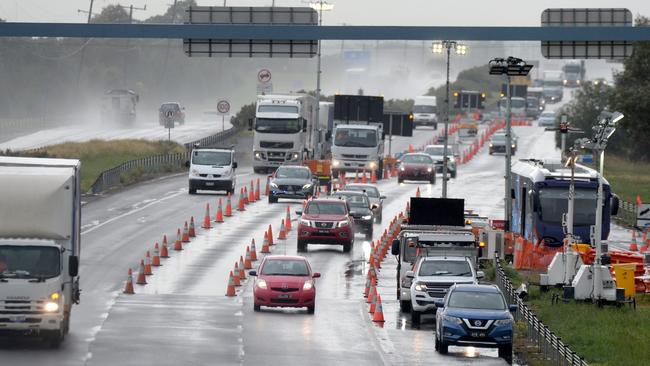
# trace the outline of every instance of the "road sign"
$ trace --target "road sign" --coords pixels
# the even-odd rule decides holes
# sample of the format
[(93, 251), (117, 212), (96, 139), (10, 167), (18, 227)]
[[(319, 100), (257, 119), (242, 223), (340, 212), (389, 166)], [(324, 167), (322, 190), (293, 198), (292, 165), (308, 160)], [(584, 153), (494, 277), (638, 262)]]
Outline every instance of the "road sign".
[(642, 228), (647, 226), (650, 227), (650, 203), (642, 203), (637, 205), (637, 227), (638, 227)]
[[(186, 24), (197, 25), (219, 25), (252, 26), (268, 25), (277, 26), (314, 26), (318, 24), (318, 13), (310, 7), (229, 7), (191, 6), (186, 9)], [(317, 52), (318, 40), (309, 40), (287, 39), (283, 40), (271, 39), (236, 39), (227, 37), (206, 39), (196, 38), (185, 38), (183, 42), (184, 50), (187, 56), (228, 57), (278, 57), (301, 58), (314, 57)]]
[(228, 100), (219, 100), (217, 104), (217, 110), (219, 114), (224, 115), (228, 114), (230, 110), (230, 104)]
[[(583, 9), (567, 8), (547, 9), (542, 13), (541, 20), (542, 27), (574, 27), (578, 28), (593, 27), (632, 27), (633, 17), (630, 10), (622, 8), (587, 8)], [(555, 59), (621, 59), (631, 56), (633, 48), (631, 41), (606, 41), (607, 35), (603, 34), (602, 41), (541, 41), (541, 48), (544, 58)]]
[(172, 110), (168, 110), (164, 112), (164, 117), (165, 117), (164, 121), (165, 123), (164, 127), (169, 129), (175, 127), (174, 118), (173, 120), (174, 115), (174, 111)]
[(263, 69), (259, 70), (257, 75), (257, 79), (259, 83), (267, 83), (271, 81), (272, 77), (270, 70), (266, 69)]

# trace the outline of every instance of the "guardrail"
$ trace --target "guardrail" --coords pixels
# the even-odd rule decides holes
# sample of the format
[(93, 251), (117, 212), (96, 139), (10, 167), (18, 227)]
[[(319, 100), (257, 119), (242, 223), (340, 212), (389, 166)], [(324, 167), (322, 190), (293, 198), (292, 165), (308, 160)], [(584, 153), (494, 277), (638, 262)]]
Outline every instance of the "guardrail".
[(182, 167), (188, 159), (192, 149), (195, 144), (200, 144), (200, 146), (212, 146), (224, 141), (238, 133), (240, 129), (236, 126), (226, 130), (210, 136), (188, 143), (184, 144), (186, 151), (182, 153), (158, 155), (127, 161), (117, 166), (102, 172), (97, 178), (91, 187), (88, 193), (93, 194), (97, 194), (122, 184), (125, 176), (137, 169), (142, 169), (145, 171), (154, 171), (163, 167)]
[(587, 362), (573, 351), (539, 319), (519, 297), (510, 280), (506, 275), (498, 259), (496, 259), (495, 264), (496, 282), (499, 287), (510, 304), (517, 304), (518, 308), (515, 315), (515, 320), (520, 320), (525, 322), (527, 326), (527, 336), (528, 340), (536, 345), (539, 351), (548, 362), (553, 365), (565, 365), (588, 366)]
[(637, 206), (635, 203), (624, 201), (621, 200), (619, 206), (619, 210), (616, 218), (628, 225), (632, 226), (636, 226)]

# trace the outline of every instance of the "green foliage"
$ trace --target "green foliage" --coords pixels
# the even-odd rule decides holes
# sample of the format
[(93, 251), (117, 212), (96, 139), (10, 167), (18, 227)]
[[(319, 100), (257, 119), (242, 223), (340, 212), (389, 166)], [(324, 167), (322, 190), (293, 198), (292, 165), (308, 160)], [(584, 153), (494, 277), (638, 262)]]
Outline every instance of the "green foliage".
[(409, 113), (412, 111), (414, 103), (414, 99), (388, 99), (390, 100), (385, 100), (384, 105), (384, 110), (396, 110), (401, 111), (405, 113)]
[(190, 6), (195, 6), (197, 5), (195, 0), (186, 0), (184, 1), (177, 1), (176, 7), (174, 10), (173, 4), (168, 8), (165, 14), (153, 16), (149, 18), (144, 21), (146, 23), (177, 23), (183, 21), (184, 17), (185, 9)]
[(237, 126), (245, 128), (249, 125), (249, 120), (255, 117), (256, 108), (256, 104), (255, 102), (247, 104), (241, 107), (241, 108), (237, 113), (231, 120), (232, 126)]
[(91, 23), (130, 23), (129, 14), (125, 7), (121, 5), (109, 5), (102, 9), (101, 13), (91, 18)]

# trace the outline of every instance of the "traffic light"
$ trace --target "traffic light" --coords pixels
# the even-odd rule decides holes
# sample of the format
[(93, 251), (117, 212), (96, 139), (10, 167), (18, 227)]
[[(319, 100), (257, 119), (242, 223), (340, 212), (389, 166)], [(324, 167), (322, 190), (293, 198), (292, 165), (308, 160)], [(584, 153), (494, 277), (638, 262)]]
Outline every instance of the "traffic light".
[(453, 91), (453, 97), (455, 98), (454, 107), (455, 108), (461, 108), (461, 95), (459, 92), (455, 91), (454, 93)]
[(408, 118), (409, 121), (413, 121), (414, 119), (414, 115), (413, 113), (409, 113)]
[(484, 102), (486, 101), (487, 95), (485, 92), (481, 92), (479, 97), (478, 104), (477, 108), (482, 109), (484, 109)]

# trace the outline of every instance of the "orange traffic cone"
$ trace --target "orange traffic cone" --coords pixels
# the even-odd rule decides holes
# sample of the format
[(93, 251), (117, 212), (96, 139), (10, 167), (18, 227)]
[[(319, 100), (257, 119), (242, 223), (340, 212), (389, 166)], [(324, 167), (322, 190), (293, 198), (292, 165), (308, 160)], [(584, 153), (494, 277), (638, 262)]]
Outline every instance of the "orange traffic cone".
[(133, 284), (132, 268), (129, 268), (127, 278), (123, 292), (125, 294), (135, 294)]
[(265, 232), (264, 234), (264, 238), (263, 245), (261, 251), (261, 253), (270, 253), (269, 246), (268, 236), (268, 232)]
[(245, 203), (244, 199), (245, 195), (244, 190), (246, 188), (242, 188), (240, 191), (240, 195), (238, 203), (237, 211), (245, 211)]
[(369, 294), (366, 300), (367, 304), (371, 304), (373, 300), (373, 298), (377, 295), (376, 290), (377, 292), (375, 282), (371, 282), (371, 286)]
[(249, 246), (247, 246), (246, 249), (244, 265), (245, 270), (246, 269), (252, 269), (252, 265), (251, 254)]
[(258, 177), (256, 183), (255, 197), (255, 201), (259, 201), (261, 199), (260, 184), (260, 180)]
[(419, 197), (421, 196), (420, 189), (421, 188), (417, 187), (416, 194), (416, 195), (414, 196)]
[(383, 170), (383, 179), (389, 179), (389, 169), (386, 165)]
[(141, 285), (146, 285), (147, 283), (145, 273), (145, 267), (144, 260), (141, 260), (140, 267), (138, 273), (137, 279), (136, 280), (136, 284)]
[(266, 186), (265, 187), (265, 191), (264, 195), (267, 196), (269, 196), (269, 190), (270, 192), (269, 186), (270, 180), (270, 176), (267, 176)]
[(632, 242), (629, 246), (629, 251), (638, 251), (638, 246), (636, 236), (636, 230), (632, 230)]
[(376, 289), (375, 290), (375, 295), (373, 298), (371, 303), (370, 304), (368, 312), (372, 314), (374, 314), (374, 313), (376, 309), (377, 299), (378, 295)]
[(151, 260), (150, 251), (146, 251), (146, 253), (144, 265), (144, 274), (147, 275), (152, 275), (152, 267)]
[(354, 183), (359, 183), (359, 171), (356, 171), (355, 174)]
[(377, 175), (375, 170), (374, 170), (372, 171), (371, 172), (371, 178), (370, 182), (373, 184), (376, 184), (377, 182)]
[(157, 266), (155, 267), (161, 266), (160, 259), (160, 255), (159, 244), (156, 242), (154, 246), (154, 253), (152, 259), (152, 266)]
[(242, 256), (240, 256), (239, 267), (239, 272), (240, 270), (239, 276), (241, 280), (245, 280), (246, 278), (244, 266), (244, 261)]
[(216, 215), (215, 222), (219, 223), (223, 223), (224, 222), (222, 208), (222, 200), (223, 199), (219, 198), (218, 203), (217, 213)]
[(189, 229), (187, 221), (184, 224), (184, 226), (182, 234), (182, 242), (185, 243), (189, 243), (190, 241), (189, 233)]
[(284, 222), (284, 219), (282, 219), (281, 222), (279, 234), (278, 239), (281, 240), (286, 240), (286, 234)]
[(378, 322), (383, 323), (384, 321), (383, 310), (381, 300), (381, 296), (377, 294), (376, 307), (373, 318), (373, 322)]
[(251, 247), (250, 245), (251, 251), (251, 260), (253, 261), (257, 261), (257, 256), (255, 243), (255, 239), (253, 237), (251, 241)]
[(248, 190), (246, 186), (244, 186), (243, 191), (243, 201), (245, 205), (249, 204), (250, 203), (248, 197), (249, 197), (248, 192)]
[(252, 179), (250, 185), (250, 190), (248, 193), (248, 199), (249, 203), (251, 203), (255, 202), (254, 184), (254, 182)]
[(241, 286), (241, 282), (239, 266), (237, 261), (235, 261), (234, 272), (234, 286)]
[(163, 258), (169, 258), (168, 248), (167, 237), (168, 236), (164, 235), (163, 238), (162, 244), (160, 257)]
[(225, 216), (227, 217), (231, 217), (232, 215), (232, 210), (231, 197), (231, 193), (229, 192), (228, 194), (226, 207), (225, 212)]
[(414, 151), (414, 149), (412, 145), (410, 143), (408, 146), (408, 151), (409, 153), (413, 153)]
[(183, 250), (181, 236), (181, 234), (180, 227), (177, 232), (177, 238), (174, 244), (173, 250), (174, 249), (175, 251), (179, 251)]
[(229, 276), (228, 284), (226, 294), (226, 296), (231, 297), (236, 296), (235, 286), (234, 282), (233, 273), (234, 272), (230, 271)]
[(275, 245), (274, 244), (273, 235), (272, 228), (272, 227), (269, 223), (268, 232), (268, 238), (269, 246)]
[(209, 229), (211, 228), (210, 219), (209, 203), (206, 203), (206, 209), (202, 226), (205, 229)]
[(292, 226), (291, 223), (290, 206), (287, 206), (286, 213), (285, 224), (285, 228), (287, 232), (291, 230)]
[(364, 184), (368, 183), (367, 182), (366, 170), (364, 169), (362, 173), (362, 177), (361, 182)]
[(193, 216), (191, 216), (190, 221), (190, 223), (188, 233), (190, 238), (196, 237), (196, 234), (194, 220)]

